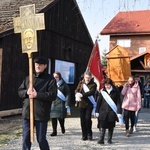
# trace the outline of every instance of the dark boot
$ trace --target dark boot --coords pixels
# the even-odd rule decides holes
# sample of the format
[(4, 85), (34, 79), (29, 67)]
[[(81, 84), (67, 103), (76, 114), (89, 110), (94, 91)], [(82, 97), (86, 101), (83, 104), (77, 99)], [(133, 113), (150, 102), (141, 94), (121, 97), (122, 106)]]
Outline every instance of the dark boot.
[(87, 133), (83, 133), (82, 131), (82, 138), (81, 138), (83, 141), (88, 140), (87, 135)]
[(52, 125), (53, 131), (51, 135), (52, 136), (57, 136), (57, 118), (52, 118)]
[(57, 136), (57, 131), (53, 131), (51, 134), (51, 136)]
[(108, 143), (111, 144), (112, 144), (112, 140), (113, 132), (114, 128), (109, 128), (108, 131)]
[(98, 144), (104, 144), (104, 140), (105, 134), (106, 129), (102, 128), (101, 127), (100, 137), (100, 141), (99, 139)]
[(58, 119), (61, 127), (61, 131), (63, 135), (65, 133), (65, 129), (64, 125), (65, 119), (63, 118), (64, 119), (60, 118)]
[(93, 138), (92, 133), (90, 133), (91, 134), (88, 134), (87, 138), (89, 138), (87, 139), (91, 141)]
[(88, 139), (87, 136), (82, 136), (81, 140), (82, 139), (84, 141)]

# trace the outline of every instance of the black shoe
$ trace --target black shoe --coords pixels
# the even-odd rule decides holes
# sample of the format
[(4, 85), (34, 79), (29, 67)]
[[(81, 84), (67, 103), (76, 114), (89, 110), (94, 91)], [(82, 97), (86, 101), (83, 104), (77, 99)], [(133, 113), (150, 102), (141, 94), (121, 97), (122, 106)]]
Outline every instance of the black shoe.
[(61, 129), (62, 134), (66, 133), (65, 132), (65, 128)]
[(52, 132), (53, 133), (49, 135), (53, 136), (57, 136), (57, 132)]
[(87, 140), (87, 136), (83, 137), (82, 138), (83, 141)]
[(88, 136), (88, 140), (92, 141), (90, 140), (92, 140), (92, 136)]
[(104, 142), (105, 141), (100, 140), (99, 139), (98, 144), (102, 144), (103, 146)]
[(108, 142), (108, 144), (112, 144), (112, 140), (108, 140), (107, 144)]

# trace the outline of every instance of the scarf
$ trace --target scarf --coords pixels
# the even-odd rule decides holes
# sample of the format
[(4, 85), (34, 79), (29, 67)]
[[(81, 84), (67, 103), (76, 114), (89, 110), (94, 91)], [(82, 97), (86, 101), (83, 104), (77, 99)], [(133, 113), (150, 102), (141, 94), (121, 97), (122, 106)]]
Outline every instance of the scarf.
[(106, 89), (106, 90), (110, 95), (110, 92), (113, 90), (112, 85), (110, 89)]
[(62, 83), (64, 81), (62, 79), (60, 80), (56, 83), (58, 88)]

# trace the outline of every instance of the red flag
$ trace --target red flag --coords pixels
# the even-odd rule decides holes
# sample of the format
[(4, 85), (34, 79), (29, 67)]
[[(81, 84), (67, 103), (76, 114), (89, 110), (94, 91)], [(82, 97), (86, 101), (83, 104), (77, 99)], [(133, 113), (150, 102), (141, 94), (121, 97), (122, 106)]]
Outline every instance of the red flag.
[(95, 44), (92, 51), (88, 64), (87, 69), (91, 72), (94, 77), (99, 83), (99, 90), (103, 88), (103, 84), (102, 82), (104, 78), (102, 70), (102, 66), (100, 56), (99, 48), (97, 40), (96, 39)]

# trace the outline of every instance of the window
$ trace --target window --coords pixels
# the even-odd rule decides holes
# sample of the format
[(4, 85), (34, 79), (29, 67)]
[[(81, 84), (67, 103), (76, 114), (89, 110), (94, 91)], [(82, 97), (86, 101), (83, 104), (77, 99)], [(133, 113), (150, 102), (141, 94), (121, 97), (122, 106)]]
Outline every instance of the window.
[(117, 40), (117, 45), (124, 47), (131, 47), (131, 40), (129, 39), (120, 39), (122, 40)]
[(62, 77), (66, 82), (66, 83), (70, 84), (74, 84), (75, 74), (75, 63), (58, 60), (55, 60), (55, 71), (57, 71), (61, 73)]
[(145, 52), (146, 51), (146, 47), (140, 47), (139, 50), (139, 54)]

